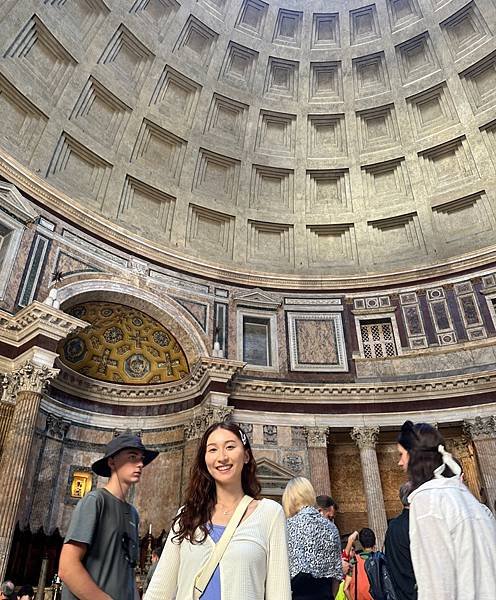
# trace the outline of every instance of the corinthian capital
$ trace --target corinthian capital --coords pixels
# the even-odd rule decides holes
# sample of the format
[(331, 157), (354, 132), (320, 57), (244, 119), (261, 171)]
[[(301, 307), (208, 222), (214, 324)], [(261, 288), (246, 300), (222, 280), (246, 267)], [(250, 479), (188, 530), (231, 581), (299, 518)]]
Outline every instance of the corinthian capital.
[(327, 438), (329, 430), (329, 427), (305, 427), (305, 433), (308, 447), (319, 448), (327, 448)]
[(4, 400), (15, 403), (16, 398), (18, 393), (22, 391), (41, 393), (47, 384), (58, 374), (59, 370), (47, 367), (46, 365), (41, 366), (35, 365), (30, 362), (26, 362), (22, 367), (15, 371), (5, 374), (3, 378), (2, 385), (4, 389)]
[(195, 415), (192, 418), (189, 422), (185, 424), (184, 434), (186, 440), (199, 439), (210, 425), (214, 423), (226, 420), (232, 415), (234, 409), (233, 407), (217, 405), (207, 404), (202, 406), (200, 411)]
[(351, 437), (356, 443), (360, 449), (365, 448), (375, 448), (376, 444), (378, 440), (379, 430), (378, 426), (369, 427), (365, 426), (366, 427), (354, 427), (351, 433)]
[(472, 439), (492, 438), (496, 437), (496, 417), (493, 415), (485, 418), (478, 416), (472, 421), (464, 421), (464, 433)]

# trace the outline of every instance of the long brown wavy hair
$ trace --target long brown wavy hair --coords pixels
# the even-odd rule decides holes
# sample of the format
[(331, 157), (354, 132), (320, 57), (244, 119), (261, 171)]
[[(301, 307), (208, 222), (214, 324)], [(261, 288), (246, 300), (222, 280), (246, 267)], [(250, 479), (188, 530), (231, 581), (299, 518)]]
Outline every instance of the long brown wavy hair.
[(258, 499), (261, 489), (256, 473), (257, 467), (248, 438), (238, 425), (232, 421), (223, 421), (211, 425), (205, 432), (200, 441), (195, 459), (191, 469), (190, 480), (186, 491), (184, 504), (179, 514), (174, 518), (172, 527), (175, 534), (172, 539), (178, 543), (188, 539), (192, 544), (204, 542), (209, 533), (208, 528), (216, 502), (216, 488), (214, 480), (208, 471), (205, 460), (207, 442), (210, 435), (217, 429), (224, 429), (233, 433), (241, 442), (250, 459), (244, 464), (242, 472), (242, 487), (245, 494)]

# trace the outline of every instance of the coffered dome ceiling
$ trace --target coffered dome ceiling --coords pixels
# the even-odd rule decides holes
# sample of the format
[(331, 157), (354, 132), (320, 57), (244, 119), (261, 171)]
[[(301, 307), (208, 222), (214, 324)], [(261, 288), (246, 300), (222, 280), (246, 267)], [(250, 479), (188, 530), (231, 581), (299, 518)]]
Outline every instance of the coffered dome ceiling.
[(233, 278), (242, 273), (285, 274), (290, 279), (389, 273), (456, 263), (455, 259), (491, 258), (495, 243), (496, 87), (496, 6), (491, 0), (379, 0), (375, 1), (148, 0), (8, 1), (1, 2), (2, 36), (0, 91), (2, 165), (9, 154), (25, 166), (23, 185), (31, 178), (49, 186), (38, 198), (63, 215), (139, 253), (199, 273), (220, 273)]
[(176, 381), (186, 376), (189, 372), (188, 362), (182, 349), (172, 334), (154, 319), (137, 309), (118, 304), (102, 302), (87, 302), (73, 307), (67, 312), (91, 324), (83, 331), (70, 335), (60, 343), (58, 351), (62, 362), (73, 370), (92, 378), (102, 381), (125, 384), (155, 384)]

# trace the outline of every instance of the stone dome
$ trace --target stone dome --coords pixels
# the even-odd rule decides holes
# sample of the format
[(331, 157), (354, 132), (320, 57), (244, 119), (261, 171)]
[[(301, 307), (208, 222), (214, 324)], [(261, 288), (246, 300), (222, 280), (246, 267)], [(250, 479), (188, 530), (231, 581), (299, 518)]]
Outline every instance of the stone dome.
[(319, 0), (147, 0), (125, 1), (83, 0), (78, 1), (2, 2), (3, 44), (0, 64), (1, 172), (48, 208), (131, 252), (189, 272), (263, 285), (332, 286), (333, 281), (370, 281), (414, 272), (445, 273), (494, 258), (495, 229), (496, 99), (496, 14), (494, 4), (485, 1), (407, 0), (348, 1), (334, 4)]

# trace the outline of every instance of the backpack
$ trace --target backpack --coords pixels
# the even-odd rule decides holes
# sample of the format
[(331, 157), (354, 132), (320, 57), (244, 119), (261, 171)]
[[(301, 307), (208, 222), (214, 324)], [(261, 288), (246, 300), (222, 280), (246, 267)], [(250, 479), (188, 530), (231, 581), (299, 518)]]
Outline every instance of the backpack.
[(351, 596), (353, 600), (374, 600), (370, 592), (370, 585), (365, 568), (365, 559), (360, 554), (356, 554), (356, 562), (353, 568), (352, 579), (349, 589)]
[(365, 568), (370, 584), (370, 593), (374, 600), (397, 600), (393, 585), (387, 569), (386, 558), (384, 554), (378, 551), (371, 554), (365, 562)]

